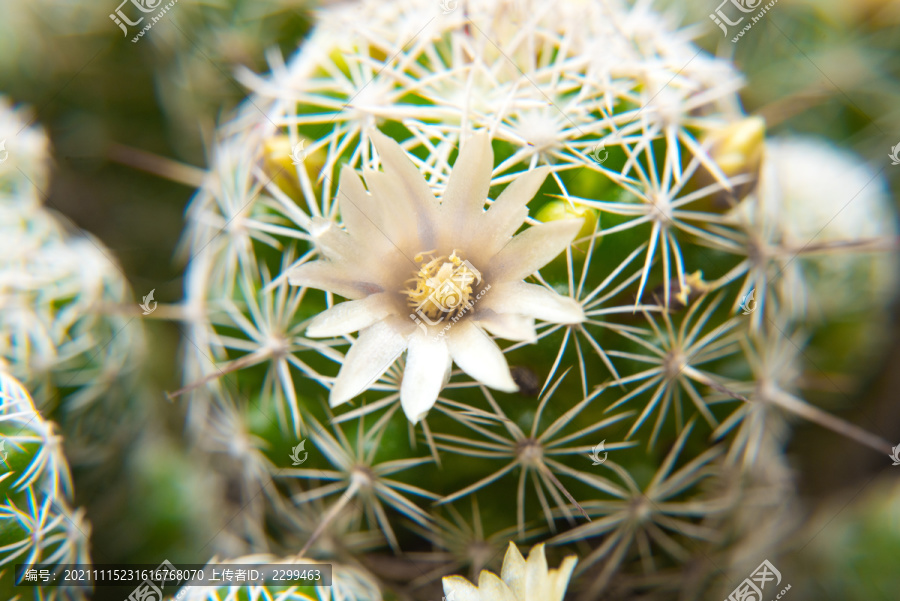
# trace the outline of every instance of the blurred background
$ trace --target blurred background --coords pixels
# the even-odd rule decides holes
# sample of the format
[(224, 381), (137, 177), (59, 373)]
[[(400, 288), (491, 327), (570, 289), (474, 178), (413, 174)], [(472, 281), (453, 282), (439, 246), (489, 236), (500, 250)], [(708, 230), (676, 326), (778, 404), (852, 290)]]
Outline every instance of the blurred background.
[[(169, 14), (134, 44), (110, 18), (116, 4), (81, 0), (0, 0), (0, 94), (30, 107), (32, 119), (47, 130), (55, 159), (44, 202), (105, 243), (120, 263), (138, 301), (151, 290), (162, 307), (180, 302), (186, 257), (178, 253), (184, 210), (203, 174), (215, 129), (248, 94), (235, 75), (242, 69), (264, 73), (273, 57), (292, 55), (314, 23), (316, 4), (302, 0), (179, 0)], [(714, 0), (653, 3), (686, 27), (699, 45), (716, 56), (731, 57), (747, 79), (741, 95), (745, 111), (765, 118), (769, 135), (808, 134), (829, 140), (835, 147), (856, 153), (887, 178), (894, 200), (900, 198), (900, 165), (892, 166), (887, 154), (900, 142), (900, 0), (782, 0), (735, 45), (710, 21)], [(204, 457), (193, 457), (182, 439), (183, 409), (165, 395), (182, 385), (177, 366), (180, 325), (161, 310), (157, 319), (145, 319), (147, 357), (142, 364), (143, 418), (124, 452), (100, 482), (88, 467), (74, 467), (75, 505), (85, 507), (92, 527), (91, 550), (94, 562), (204, 563), (210, 555), (200, 546), (217, 532), (203, 513)], [(833, 432), (799, 423), (787, 452), (799, 479), (807, 519), (796, 554), (778, 567), (792, 585), (792, 599), (899, 599), (900, 590), (886, 591), (884, 583), (900, 567), (900, 469), (862, 446), (838, 443)], [(883, 433), (900, 443), (900, 329), (894, 320), (890, 351), (869, 364), (860, 384), (849, 383), (840, 405), (829, 396), (830, 410), (857, 424), (878, 423)]]

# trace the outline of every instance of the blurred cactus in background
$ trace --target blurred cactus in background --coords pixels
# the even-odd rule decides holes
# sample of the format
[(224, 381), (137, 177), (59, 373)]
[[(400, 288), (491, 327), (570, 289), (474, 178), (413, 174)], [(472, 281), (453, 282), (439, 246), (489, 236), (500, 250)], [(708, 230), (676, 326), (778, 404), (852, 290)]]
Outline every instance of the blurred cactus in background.
[[(183, 158), (192, 158), (202, 151), (203, 138), (210, 135), (220, 106), (237, 101), (242, 91), (229, 75), (235, 65), (251, 65), (260, 61), (265, 50), (282, 39), (296, 39), (308, 29), (309, 0), (273, 0), (262, 3), (239, 0), (178, 0), (178, 8), (165, 15), (169, 25), (157, 27), (153, 36), (143, 36), (128, 55), (110, 51), (120, 42), (130, 42), (141, 26), (123, 37), (123, 30), (110, 18), (122, 4), (114, 1), (109, 6), (80, 1), (38, 0), (25, 4), (4, 3), (0, 8), (0, 84), (33, 92), (45, 100), (60, 80), (71, 80), (87, 68), (95, 85), (66, 108), (67, 131), (93, 127), (93, 141), (78, 150), (79, 154), (96, 152), (117, 154), (113, 144), (134, 144), (135, 140), (121, 138), (136, 115), (143, 114), (146, 101), (156, 97), (167, 119), (163, 120), (167, 143)], [(118, 111), (111, 115), (88, 100), (109, 89), (125, 92), (112, 99)], [(143, 83), (146, 70), (152, 85), (146, 89)], [(160, 2), (145, 2), (144, 7), (160, 6)], [(114, 69), (125, 60), (126, 70)], [(128, 2), (124, 11), (137, 10)], [(75, 151), (74, 145), (67, 144), (66, 151)]]
[(0, 105), (0, 136), (7, 138), (8, 157), (0, 172), (0, 274), (0, 367), (21, 380), (33, 393), (38, 410), (60, 422), (67, 437), (69, 459), (78, 464), (103, 465), (129, 441), (125, 408), (132, 394), (134, 368), (142, 353), (142, 324), (126, 313), (124, 305), (131, 302), (131, 292), (121, 270), (102, 243), (89, 234), (64, 224), (59, 215), (43, 205), (49, 183), (50, 146), (42, 129), (29, 125), (24, 109), (13, 110), (4, 99)]
[(14, 564), (89, 564), (88, 541), (90, 531), (81, 511), (71, 509), (72, 487), (68, 465), (62, 451), (61, 439), (55, 432), (54, 424), (43, 419), (22, 384), (4, 370), (0, 368), (0, 471), (0, 489), (4, 499), (0, 508), (0, 594), (4, 599), (17, 600), (54, 601), (59, 600), (74, 601), (88, 598), (89, 589), (74, 587), (47, 587), (15, 588)]
[[(783, 454), (796, 416), (888, 453), (884, 438), (834, 417), (804, 399), (803, 389), (820, 369), (813, 358), (833, 349), (832, 325), (878, 332), (896, 292), (896, 217), (881, 182), (851, 155), (812, 140), (767, 140), (761, 120), (743, 115), (736, 94), (742, 79), (728, 62), (707, 55), (647, 6), (607, 1), (556, 5), (498, 0), (449, 7), (412, 0), (392, 3), (360, 2), (322, 10), (316, 30), (286, 63), (273, 57), (271, 75), (240, 77), (255, 93), (220, 131), (207, 181), (189, 208), (185, 310), (190, 321), (184, 352), (190, 430), (200, 446), (229, 459), (219, 463), (222, 483), (239, 482), (241, 512), (215, 544), (227, 556), (263, 551), (361, 563), (387, 591), (434, 600), (441, 576), (497, 567), (508, 542), (547, 542), (551, 557), (579, 556), (569, 593), (587, 598), (675, 598), (726, 594), (798, 525), (793, 474)], [(425, 324), (409, 315), (454, 275), (467, 310), (427, 311)], [(491, 298), (500, 260), (504, 271), (522, 264), (529, 283)], [(831, 355), (828, 371), (862, 373), (853, 351)], [(551, 229), (572, 243), (552, 259)], [(484, 229), (478, 222), (502, 218), (511, 229)], [(514, 252), (488, 260), (490, 249), (506, 245)], [(528, 203), (525, 228), (513, 215)], [(303, 464), (291, 452), (306, 440)]]

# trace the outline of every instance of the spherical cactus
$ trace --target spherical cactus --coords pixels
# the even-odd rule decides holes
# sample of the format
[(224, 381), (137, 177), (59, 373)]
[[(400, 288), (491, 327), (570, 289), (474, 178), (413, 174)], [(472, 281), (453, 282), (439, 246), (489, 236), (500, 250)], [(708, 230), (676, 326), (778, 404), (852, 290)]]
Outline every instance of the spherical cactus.
[(122, 272), (103, 244), (91, 235), (66, 225), (60, 215), (44, 206), (48, 182), (49, 144), (41, 128), (29, 125), (23, 109), (13, 110), (4, 99), (0, 105), (0, 136), (10, 131), (8, 154), (0, 168), (0, 294), (0, 367), (19, 378), (32, 392), (39, 410), (59, 421), (69, 439), (71, 458), (95, 462), (110, 454), (115, 431), (112, 424), (124, 425), (122, 409), (123, 388), (132, 376), (142, 348), (142, 324), (135, 318), (130, 288)]
[[(255, 93), (220, 131), (208, 180), (189, 208), (185, 374), (192, 432), (238, 459), (222, 467), (222, 482), (238, 481), (248, 508), (223, 541), (245, 540), (248, 552), (271, 545), (326, 560), (360, 561), (378, 574), (380, 587), (424, 600), (439, 596), (441, 576), (497, 567), (510, 542), (544, 542), (552, 560), (578, 555), (568, 592), (588, 598), (629, 598), (638, 589), (663, 598), (676, 589), (706, 596), (742, 569), (763, 532), (784, 533), (796, 515), (756, 494), (773, 486), (790, 498), (794, 486), (783, 457), (791, 415), (800, 415), (881, 451), (887, 442), (826, 413), (803, 399), (799, 376), (812, 365), (783, 347), (811, 345), (803, 312), (792, 310), (793, 285), (827, 286), (827, 269), (814, 282), (786, 269), (818, 224), (787, 234), (784, 219), (766, 216), (803, 202), (774, 161), (783, 147), (765, 140), (763, 123), (742, 114), (736, 95), (741, 79), (729, 63), (705, 54), (646, 7), (609, 1), (550, 4), (496, 0), (460, 4), (407, 0), (393, 3), (361, 2), (324, 9), (314, 33), (295, 55), (265, 77), (245, 78)], [(828, 252), (863, 262), (892, 243), (890, 226), (829, 228)], [(843, 189), (822, 190), (831, 206), (839, 207)], [(695, 559), (716, 555), (734, 574)], [(807, 215), (824, 228), (833, 215)]]
[(0, 509), (0, 594), (7, 599), (61, 600), (74, 601), (88, 598), (86, 589), (79, 587), (54, 586), (16, 587), (14, 564), (89, 564), (88, 547), (89, 528), (81, 512), (71, 509), (72, 491), (68, 465), (62, 453), (61, 441), (52, 422), (45, 421), (37, 411), (28, 392), (12, 375), (0, 369), (0, 489), (3, 499)]

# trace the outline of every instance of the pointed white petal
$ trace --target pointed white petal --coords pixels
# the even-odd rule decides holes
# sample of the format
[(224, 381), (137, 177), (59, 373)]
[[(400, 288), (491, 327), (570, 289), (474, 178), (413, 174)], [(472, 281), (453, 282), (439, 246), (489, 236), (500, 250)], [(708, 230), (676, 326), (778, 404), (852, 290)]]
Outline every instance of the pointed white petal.
[(537, 339), (533, 318), (509, 313), (498, 313), (490, 309), (479, 311), (474, 319), (477, 324), (485, 329), (493, 335), (504, 339), (516, 341), (526, 341), (533, 344)]
[(479, 575), (478, 589), (482, 600), (499, 601), (518, 601), (513, 593), (501, 579), (496, 575), (486, 570), (482, 570)]
[(376, 130), (371, 130), (370, 135), (377, 151), (385, 172), (392, 178), (400, 178), (403, 182), (403, 194), (408, 198), (416, 202), (424, 202), (428, 200), (433, 204), (437, 204), (430, 188), (424, 178), (411, 160), (396, 141)]
[(498, 313), (510, 313), (530, 317), (552, 323), (567, 324), (582, 323), (586, 318), (582, 306), (572, 298), (560, 295), (541, 286), (519, 281), (493, 285), (491, 291), (480, 302), (485, 309), (491, 309)]
[(368, 187), (384, 212), (384, 233), (389, 240), (399, 248), (434, 248), (433, 241), (435, 237), (435, 220), (431, 218), (423, 203), (410, 201), (404, 192), (401, 180), (386, 173), (366, 170), (363, 174)]
[(319, 217), (315, 217), (311, 221), (308, 229), (313, 243), (325, 259), (347, 264), (353, 264), (371, 255), (360, 248), (359, 239), (350, 236), (348, 232), (344, 231), (333, 221)]
[[(373, 129), (370, 134), (384, 169), (384, 178), (370, 172), (365, 174), (366, 181), (375, 196), (382, 202), (396, 208), (402, 213), (384, 213), (395, 219), (409, 219), (413, 222), (414, 232), (418, 233), (420, 244), (428, 248), (435, 242), (435, 226), (438, 204), (427, 182), (411, 160), (396, 141)], [(395, 243), (399, 243), (391, 233), (386, 232)]]
[[(422, 248), (418, 226), (417, 210), (416, 205), (410, 203), (404, 194), (400, 193), (396, 178), (380, 171), (363, 170), (363, 177), (376, 200), (381, 206), (381, 210), (384, 214), (382, 226), (386, 237), (399, 248)], [(426, 238), (432, 234), (433, 226), (426, 220), (422, 238)]]
[(317, 315), (307, 328), (307, 335), (314, 337), (325, 337), (340, 336), (364, 329), (391, 313), (394, 308), (392, 300), (385, 292), (368, 296), (363, 299), (344, 302), (338, 304)]
[(503, 561), (501, 575), (502, 579), (514, 593), (517, 599), (526, 599), (525, 569), (526, 565), (525, 560), (514, 543), (510, 542), (508, 546), (506, 554)]
[(384, 223), (385, 217), (382, 204), (377, 202), (375, 198), (367, 192), (358, 173), (346, 164), (341, 170), (339, 186), (337, 195), (342, 221), (350, 235), (355, 238), (366, 240), (367, 244), (374, 248), (380, 248), (392, 246), (392, 242), (386, 236)]
[(388, 320), (376, 322), (376, 323), (362, 331), (348, 352), (331, 391), (329, 402), (332, 407), (339, 405), (353, 398), (365, 390), (387, 370), (407, 347), (407, 338)]
[(551, 601), (552, 593), (549, 589), (550, 583), (548, 579), (548, 567), (543, 544), (539, 544), (532, 548), (526, 561), (525, 572), (525, 586), (529, 599), (545, 599)]
[(516, 392), (518, 388), (511, 376), (507, 362), (499, 347), (485, 332), (468, 320), (462, 320), (454, 325), (448, 332), (448, 347), (454, 362), (465, 372), (473, 378), (492, 388), (507, 392)]
[(360, 299), (371, 294), (382, 292), (383, 288), (373, 281), (358, 281), (356, 273), (351, 273), (342, 266), (329, 261), (318, 260), (302, 264), (291, 268), (288, 277), (288, 282), (292, 285), (305, 286), (331, 292), (349, 299)]
[(558, 569), (554, 570), (550, 576), (551, 584), (551, 589), (553, 592), (549, 598), (549, 601), (562, 601), (570, 579), (578, 560), (576, 556), (572, 555), (566, 557)]
[(452, 364), (445, 340), (435, 341), (433, 336), (417, 331), (410, 338), (400, 392), (401, 405), (409, 421), (414, 424), (424, 417), (434, 404), (444, 384), (445, 377)]
[(537, 271), (561, 253), (572, 241), (584, 223), (582, 219), (556, 221), (532, 226), (517, 235), (492, 258), (489, 265), (489, 270), (492, 278), (498, 281), (512, 281), (524, 279)]
[(411, 257), (408, 262), (400, 253), (399, 249), (388, 240), (383, 234), (377, 233), (366, 238), (359, 236), (352, 236), (330, 220), (317, 217), (310, 221), (308, 229), (313, 243), (323, 258), (343, 267), (358, 280), (384, 281), (389, 279), (393, 269), (399, 264), (413, 264)]
[(449, 221), (449, 226), (456, 230), (461, 230), (475, 217), (482, 213), (489, 191), (493, 166), (493, 155), (489, 135), (483, 131), (477, 133), (468, 140), (462, 148), (452, 169), (448, 182), (441, 199), (441, 215)]
[(449, 601), (484, 601), (480, 595), (478, 589), (464, 577), (458, 576), (449, 576), (442, 579), (443, 584), (444, 594)]
[(492, 245), (489, 252), (494, 253), (507, 243), (523, 223), (528, 214), (527, 203), (531, 201), (546, 178), (550, 167), (542, 166), (521, 175), (506, 187), (489, 209), (480, 219), (479, 230), (480, 237), (485, 240), (489, 240)]

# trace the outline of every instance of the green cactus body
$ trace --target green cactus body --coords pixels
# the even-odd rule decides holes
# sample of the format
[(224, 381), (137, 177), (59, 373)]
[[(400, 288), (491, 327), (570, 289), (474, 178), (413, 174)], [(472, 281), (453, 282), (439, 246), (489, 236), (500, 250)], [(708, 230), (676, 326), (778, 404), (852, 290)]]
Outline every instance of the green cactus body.
[(0, 506), (0, 595), (7, 599), (63, 600), (72, 601), (87, 599), (88, 590), (76, 587), (15, 587), (14, 565), (39, 563), (57, 565), (90, 563), (87, 549), (89, 530), (81, 512), (70, 508), (72, 497), (69, 469), (61, 448), (61, 440), (54, 432), (54, 424), (43, 420), (23, 386), (9, 374), (0, 371), (0, 439), (3, 443), (0, 491), (4, 500)]
[[(436, 599), (440, 576), (497, 568), (509, 542), (546, 543), (552, 561), (578, 554), (569, 591), (590, 598), (627, 598), (636, 591), (720, 590), (746, 569), (761, 538), (776, 542), (795, 516), (755, 493), (776, 485), (786, 500), (794, 491), (782, 455), (790, 413), (841, 430), (796, 389), (803, 360), (783, 349), (786, 334), (799, 349), (810, 342), (797, 303), (824, 295), (806, 267), (816, 260), (768, 210), (808, 211), (766, 152), (760, 124), (736, 108), (740, 78), (728, 62), (709, 57), (648, 9), (610, 1), (549, 4), (492, 0), (441, 13), (431, 1), (363, 2), (323, 10), (315, 30), (296, 55), (264, 77), (245, 78), (255, 92), (233, 119), (222, 126), (212, 158), (211, 179), (189, 208), (187, 297), (192, 319), (185, 349), (191, 431), (240, 461), (220, 476), (239, 480), (247, 511), (232, 525), (250, 553), (263, 544), (320, 558), (360, 561), (384, 587), (421, 599)], [(850, 254), (897, 233), (888, 220), (874, 230), (850, 225), (819, 252)], [(879, 450), (885, 442), (858, 429), (841, 432)], [(466, 311), (437, 309), (456, 297), (472, 303)], [(695, 558), (715, 555), (727, 574)], [(887, 211), (887, 199), (876, 193), (866, 202)], [(458, 288), (440, 292), (452, 273)], [(305, 459), (291, 453), (304, 440)]]

